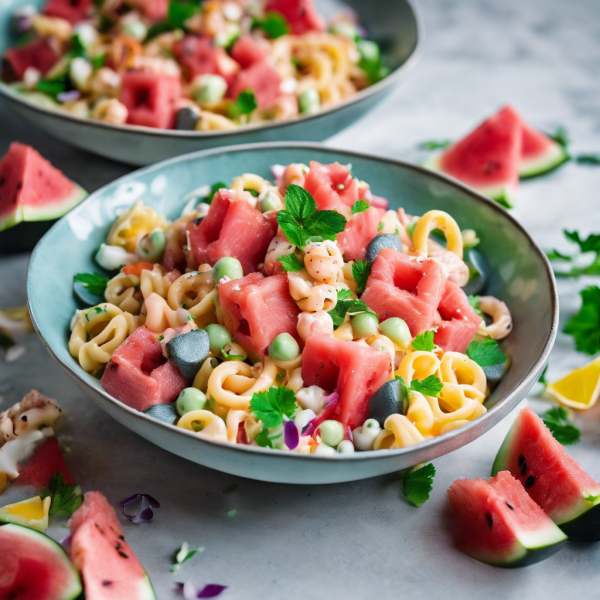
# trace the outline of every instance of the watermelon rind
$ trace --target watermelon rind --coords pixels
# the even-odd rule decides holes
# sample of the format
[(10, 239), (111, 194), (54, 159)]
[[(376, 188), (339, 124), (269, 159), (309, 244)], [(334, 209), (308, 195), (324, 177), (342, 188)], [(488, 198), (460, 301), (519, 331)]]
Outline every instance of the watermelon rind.
[(548, 147), (548, 151), (538, 158), (529, 160), (521, 160), (519, 167), (519, 174), (521, 179), (531, 178), (543, 175), (555, 169), (566, 162), (571, 158), (566, 148), (557, 142), (553, 142), (551, 146)]
[(80, 596), (83, 590), (79, 576), (61, 545), (48, 536), (33, 529), (21, 525), (13, 524), (5, 524), (0, 529), (8, 531), (12, 534), (24, 538), (32, 544), (36, 544), (43, 548), (50, 553), (54, 554), (59, 561), (64, 567), (65, 580), (63, 588), (59, 596), (55, 596), (51, 599), (39, 599), (42, 600), (74, 600)]

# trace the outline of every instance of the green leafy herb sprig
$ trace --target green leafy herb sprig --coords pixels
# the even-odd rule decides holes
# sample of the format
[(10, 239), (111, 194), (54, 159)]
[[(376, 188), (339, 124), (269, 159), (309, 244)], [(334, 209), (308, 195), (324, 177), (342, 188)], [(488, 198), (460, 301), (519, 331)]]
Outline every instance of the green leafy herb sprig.
[(482, 367), (494, 366), (506, 362), (507, 358), (500, 349), (497, 342), (488, 336), (482, 342), (472, 341), (467, 348), (467, 356)]
[(582, 303), (581, 307), (578, 313), (571, 317), (564, 327), (563, 331), (574, 338), (576, 350), (585, 353), (589, 355), (593, 355), (600, 351), (600, 288), (596, 286), (589, 286), (580, 292)]
[(285, 386), (269, 388), (266, 392), (264, 391), (254, 393), (250, 401), (250, 407), (256, 418), (262, 422), (264, 428), (275, 428), (283, 424), (284, 416), (290, 419), (293, 417), (298, 405), (293, 391)]
[(171, 570), (172, 573), (177, 573), (179, 569), (183, 564), (189, 560), (196, 554), (205, 551), (205, 547), (200, 547), (196, 549), (190, 550), (188, 542), (183, 542), (181, 548), (176, 552)]
[(41, 498), (51, 497), (51, 502), (49, 515), (61, 515), (70, 517), (77, 508), (82, 504), (83, 500), (82, 492), (80, 486), (76, 485), (67, 485), (62, 474), (54, 473), (47, 488), (43, 489), (40, 493)]
[(227, 110), (229, 116), (233, 119), (240, 119), (241, 116), (250, 114), (259, 106), (253, 91), (254, 90), (248, 89), (241, 92), (234, 103), (228, 105)]
[(350, 298), (353, 294), (348, 290), (338, 290), (337, 295), (337, 302), (335, 307), (328, 312), (331, 317), (333, 322), (334, 328), (336, 328), (343, 324), (347, 313), (354, 314), (362, 312), (372, 312), (370, 308), (361, 300)]
[[(565, 229), (563, 233), (568, 240), (579, 247), (580, 254), (576, 255), (565, 254), (557, 250), (553, 250), (547, 253), (549, 260), (554, 261), (559, 261), (571, 263), (572, 267), (568, 270), (554, 270), (556, 277), (578, 277), (582, 275), (586, 275), (595, 276), (600, 275), (600, 234), (593, 233), (583, 239), (577, 231), (569, 231)], [(572, 264), (574, 260), (581, 254), (590, 253), (594, 255), (592, 260), (587, 266), (581, 267)]]
[(415, 351), (419, 351), (432, 352), (435, 346), (434, 339), (435, 332), (431, 330), (428, 330), (416, 336), (412, 343), (412, 346)]
[(86, 273), (79, 273), (74, 276), (74, 282), (80, 282), (84, 288), (92, 294), (104, 297), (104, 295), (109, 278), (103, 275)]
[(433, 486), (433, 482), (436, 472), (435, 468), (431, 462), (420, 467), (414, 467), (405, 471), (402, 478), (402, 487), (404, 496), (409, 503), (418, 508), (429, 499)]
[(360, 199), (356, 201), (351, 208), (351, 212), (353, 215), (367, 210), (370, 208), (370, 204), (365, 200)]
[(365, 260), (359, 260), (354, 262), (352, 266), (352, 274), (355, 281), (357, 285), (357, 295), (361, 295), (364, 291), (369, 277), (371, 272), (371, 263)]
[(301, 270), (304, 266), (304, 265), (295, 254), (287, 254), (289, 255), (284, 255), (278, 258), (279, 261), (286, 272), (297, 272)]
[(395, 379), (399, 380), (404, 390), (405, 397), (409, 399), (411, 391), (418, 392), (425, 396), (436, 397), (439, 395), (443, 388), (443, 384), (439, 378), (435, 375), (431, 375), (422, 380), (412, 380), (409, 385), (404, 378), (396, 375)]
[(286, 19), (282, 14), (275, 12), (267, 12), (262, 19), (255, 18), (253, 21), (252, 27), (262, 29), (270, 39), (276, 39), (291, 32), (289, 24)]
[(556, 407), (547, 411), (542, 417), (545, 424), (551, 432), (556, 440), (563, 445), (569, 445), (574, 444), (580, 441), (580, 431), (569, 419), (567, 410), (563, 407)]

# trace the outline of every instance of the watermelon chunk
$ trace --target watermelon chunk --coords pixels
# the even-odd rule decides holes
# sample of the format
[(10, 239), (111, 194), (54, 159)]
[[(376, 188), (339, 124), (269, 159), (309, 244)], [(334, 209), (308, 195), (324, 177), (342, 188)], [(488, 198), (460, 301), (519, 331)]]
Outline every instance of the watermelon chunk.
[(307, 340), (303, 354), (302, 377), (305, 386), (318, 386), (329, 392), (337, 392), (340, 396), (336, 417), (344, 426), (353, 429), (363, 424), (368, 417), (368, 402), (373, 393), (387, 380), (390, 367), (390, 356), (385, 352), (379, 352), (357, 342), (339, 340), (333, 337), (314, 332)]
[(147, 20), (154, 23), (155, 22), (167, 19), (168, 15), (168, 10), (169, 0), (132, 0), (128, 3), (141, 12)]
[(441, 301), (447, 279), (447, 273), (436, 260), (411, 257), (388, 247), (380, 251), (372, 266), (365, 290), (360, 298), (383, 320), (392, 317), (398, 317), (406, 321), (413, 337), (432, 327), (438, 306)]
[(281, 79), (277, 70), (264, 60), (252, 64), (247, 68), (242, 70), (237, 76), (231, 88), (231, 97), (236, 100), (239, 94), (247, 90), (252, 90), (254, 94), (258, 106), (262, 108), (268, 108), (272, 106), (276, 99), (280, 94), (280, 87)]
[(27, 69), (31, 67), (36, 69), (44, 76), (54, 65), (58, 61), (58, 56), (46, 38), (39, 39), (35, 39), (24, 45), (11, 48), (4, 53), (3, 60), (2, 79), (7, 82), (18, 81), (22, 80)]
[(259, 273), (253, 273), (242, 278), (219, 285), (219, 297), (224, 318), (224, 324), (238, 342), (253, 351), (262, 358), (267, 354), (268, 347), (275, 337), (281, 333), (289, 333), (302, 345), (302, 341), (297, 332), (297, 321), (300, 310), (290, 295), (287, 274), (282, 274), (266, 277)]
[(516, 111), (510, 106), (506, 106), (479, 126), (467, 136), (427, 162), (425, 166), (445, 173), (459, 180), (508, 208), (512, 207), (514, 195), (517, 191), (519, 179), (519, 169), (522, 147), (522, 120)]
[(85, 190), (70, 180), (60, 171), (54, 167), (33, 148), (18, 142), (13, 142), (0, 162), (0, 232), (23, 221), (39, 221), (56, 219), (63, 215), (80, 202), (88, 194)]
[(101, 384), (104, 390), (128, 406), (142, 412), (155, 404), (172, 402), (189, 383), (189, 380), (181, 376), (176, 366), (164, 357), (161, 345), (156, 336), (145, 325), (135, 330), (116, 350), (107, 366), (101, 379)]
[(242, 35), (233, 45), (231, 49), (231, 57), (245, 69), (256, 63), (266, 60), (269, 55), (269, 44), (262, 45), (250, 35)]
[(345, 229), (342, 233), (337, 234), (336, 238), (344, 257), (346, 261), (364, 260), (366, 254), (368, 243), (378, 234), (379, 218), (379, 210), (373, 207), (356, 214), (349, 218), (346, 224)]
[(49, 537), (30, 528), (14, 524), (0, 526), (0, 547), (2, 551), (2, 558), (0, 562), (0, 598), (20, 600), (73, 600), (79, 597), (82, 591), (80, 579), (61, 546)]
[(474, 337), (482, 321), (473, 308), (463, 290), (455, 283), (448, 281), (445, 286), (441, 300), (438, 306), (439, 319), (434, 319), (434, 325), (438, 328), (433, 341), (445, 351), (465, 352), (467, 347)]
[(493, 474), (501, 470), (507, 470), (524, 485), (527, 492), (531, 497), (567, 535), (576, 540), (589, 541), (600, 541), (600, 485), (581, 468), (577, 461), (567, 455), (563, 446), (555, 439), (542, 420), (527, 406), (520, 411), (500, 449), (493, 466)]
[(29, 485), (39, 490), (48, 486), (54, 474), (62, 475), (66, 485), (75, 485), (75, 480), (66, 463), (58, 442), (57, 437), (53, 436), (45, 441), (35, 452), (22, 469), (20, 469), (18, 477), (13, 481), (13, 485)]
[(317, 210), (336, 210), (348, 218), (351, 213), (350, 208), (358, 199), (359, 186), (357, 180), (353, 178), (347, 168), (337, 162), (329, 165), (324, 165), (311, 160), (309, 172), (306, 174), (304, 187), (314, 198)]
[(282, 14), (289, 23), (291, 32), (295, 35), (300, 35), (309, 31), (324, 31), (326, 28), (326, 20), (317, 11), (312, 0), (268, 0), (264, 8), (265, 12), (276, 12)]
[(554, 553), (562, 547), (567, 539), (564, 534), (528, 495), (522, 485), (505, 470), (486, 482), (482, 479), (470, 480), (462, 479), (456, 480), (448, 490), (448, 494), (455, 518), (453, 534), (456, 545), (462, 551), (480, 561), (497, 566), (508, 567), (520, 567), (537, 562)]
[(183, 71), (184, 76), (190, 81), (198, 75), (207, 74), (217, 74), (225, 78), (228, 84), (231, 84), (239, 67), (227, 54), (223, 49), (213, 46), (210, 38), (188, 35), (173, 44), (173, 52)]
[(277, 225), (275, 219), (267, 217), (244, 201), (235, 201), (233, 191), (221, 189), (214, 196), (207, 215), (201, 222), (191, 221), (187, 226), (190, 239), (190, 245), (195, 258), (200, 264), (208, 262), (213, 266), (221, 257), (236, 257), (242, 265), (245, 274), (257, 271), (259, 263), (263, 262), (270, 243), (276, 232)]
[(521, 178), (526, 178), (538, 176), (551, 171), (570, 159), (570, 157), (565, 147), (541, 132), (540, 132), (524, 122), (522, 124), (522, 151), (519, 172)]
[(173, 128), (175, 123), (175, 115), (181, 95), (181, 83), (179, 77), (138, 70), (131, 70), (123, 73), (119, 99), (129, 110), (127, 122), (130, 124), (156, 128), (169, 129)]
[(86, 600), (114, 600), (118, 599), (137, 600), (155, 600), (155, 595), (150, 581), (143, 567), (125, 540), (123, 533), (115, 512), (101, 493), (92, 491), (85, 494), (84, 502), (75, 512), (69, 522), (71, 533), (71, 543), (70, 556), (73, 564), (82, 575)]
[(62, 18), (73, 24), (85, 18), (90, 12), (93, 0), (49, 0), (44, 7), (44, 13), (49, 16)]

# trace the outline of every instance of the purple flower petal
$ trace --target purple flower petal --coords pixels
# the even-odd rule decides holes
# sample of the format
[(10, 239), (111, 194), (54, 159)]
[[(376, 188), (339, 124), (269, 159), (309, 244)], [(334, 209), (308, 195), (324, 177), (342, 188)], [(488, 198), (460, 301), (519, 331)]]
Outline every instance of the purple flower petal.
[[(160, 508), (160, 503), (155, 498), (147, 494), (135, 494), (118, 502), (122, 508), (122, 514), (128, 519), (134, 523), (138, 524), (151, 522), (153, 516), (153, 512), (152, 508)], [(140, 501), (141, 501), (141, 509), (139, 514), (128, 514), (125, 509), (127, 505)]]
[(180, 582), (177, 583), (179, 592), (183, 595), (186, 600), (193, 600), (197, 598), (213, 598), (221, 594), (228, 586), (217, 584), (207, 584), (201, 588), (197, 586), (190, 579), (184, 583)]
[(228, 587), (223, 585), (217, 584), (207, 584), (203, 589), (199, 591), (196, 597), (199, 598), (212, 598), (217, 596), (221, 594)]
[(299, 434), (298, 429), (294, 421), (289, 421), (285, 422), (284, 427), (284, 442), (289, 450), (294, 450), (298, 446), (299, 442)]
[(62, 103), (78, 100), (81, 96), (80, 92), (77, 90), (72, 90), (70, 91), (62, 92), (57, 95), (57, 100)]

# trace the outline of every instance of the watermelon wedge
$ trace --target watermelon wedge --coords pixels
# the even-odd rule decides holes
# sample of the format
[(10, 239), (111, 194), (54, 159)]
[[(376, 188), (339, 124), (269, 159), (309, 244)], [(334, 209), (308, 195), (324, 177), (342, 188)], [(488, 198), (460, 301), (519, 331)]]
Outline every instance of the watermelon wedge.
[(2, 559), (0, 563), (0, 599), (36, 600), (73, 600), (81, 595), (82, 589), (79, 577), (61, 546), (49, 537), (30, 528), (14, 524), (8, 524), (0, 527), (0, 547), (2, 551)]
[(567, 537), (528, 495), (520, 482), (507, 472), (503, 471), (486, 482), (482, 479), (471, 480), (461, 479), (455, 481), (449, 489), (448, 495), (455, 517), (453, 535), (457, 548), (478, 560), (492, 565), (504, 567), (522, 567), (539, 561), (553, 554), (563, 546)]
[(60, 171), (54, 167), (33, 148), (18, 142), (13, 142), (0, 162), (0, 232), (24, 221), (43, 221), (56, 219), (62, 216), (87, 196), (87, 192), (69, 179)]
[(571, 158), (565, 147), (546, 135), (523, 122), (522, 147), (521, 161), (519, 167), (519, 174), (521, 178), (529, 178), (542, 175), (556, 168)]
[(499, 451), (493, 466), (493, 474), (506, 469), (524, 485), (525, 489), (530, 496), (568, 536), (577, 541), (600, 541), (600, 485), (581, 468), (577, 461), (567, 455), (563, 446), (555, 439), (542, 420), (527, 406), (521, 410), (510, 430)]

